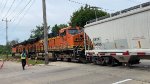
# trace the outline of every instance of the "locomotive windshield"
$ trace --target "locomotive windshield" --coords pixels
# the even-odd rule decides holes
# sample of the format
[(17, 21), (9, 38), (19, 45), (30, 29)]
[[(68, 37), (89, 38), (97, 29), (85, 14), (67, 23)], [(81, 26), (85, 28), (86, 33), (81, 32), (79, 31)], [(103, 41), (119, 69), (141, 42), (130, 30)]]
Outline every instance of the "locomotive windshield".
[(77, 29), (69, 29), (69, 34), (70, 34), (74, 35), (79, 33)]

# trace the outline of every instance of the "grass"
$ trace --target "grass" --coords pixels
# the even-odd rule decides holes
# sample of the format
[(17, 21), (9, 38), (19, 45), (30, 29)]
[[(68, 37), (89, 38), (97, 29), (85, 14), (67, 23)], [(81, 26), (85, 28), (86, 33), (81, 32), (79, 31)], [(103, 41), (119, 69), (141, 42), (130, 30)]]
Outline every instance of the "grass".
[(2, 55), (1, 57), (0, 55), (0, 59), (3, 59)]
[[(37, 61), (30, 59), (28, 59), (28, 63), (32, 65), (41, 64), (43, 64), (46, 63), (42, 60), (37, 60)], [(16, 62), (21, 62), (21, 59), (20, 59)]]
[(28, 63), (33, 65), (40, 64), (44, 64), (44, 61), (42, 60), (36, 60), (38, 61), (32, 60), (28, 60)]
[[(17, 61), (15, 62), (21, 62), (21, 59), (20, 58), (15, 58), (10, 55), (8, 55), (8, 59), (6, 55), (4, 55), (0, 54), (0, 59), (7, 60), (15, 60)], [(44, 64), (45, 62), (42, 60), (38, 60), (36, 61), (32, 59), (28, 59), (28, 63), (32, 65), (40, 64)], [(19, 59), (17, 60), (16, 59)]]
[[(0, 59), (7, 59), (7, 58), (6, 54), (0, 54)], [(12, 55), (10, 53), (8, 56), (8, 59), (12, 58)]]

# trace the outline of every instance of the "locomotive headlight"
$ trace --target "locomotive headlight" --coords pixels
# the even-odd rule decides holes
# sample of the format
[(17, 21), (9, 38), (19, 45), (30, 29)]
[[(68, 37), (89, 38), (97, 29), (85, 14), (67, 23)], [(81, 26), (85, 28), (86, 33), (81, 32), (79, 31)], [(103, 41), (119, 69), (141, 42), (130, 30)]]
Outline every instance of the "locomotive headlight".
[(81, 36), (80, 34), (80, 40), (82, 41), (84, 39), (82, 34)]
[(83, 38), (83, 35), (80, 35), (80, 38)]
[(75, 41), (78, 41), (78, 38), (76, 38)]

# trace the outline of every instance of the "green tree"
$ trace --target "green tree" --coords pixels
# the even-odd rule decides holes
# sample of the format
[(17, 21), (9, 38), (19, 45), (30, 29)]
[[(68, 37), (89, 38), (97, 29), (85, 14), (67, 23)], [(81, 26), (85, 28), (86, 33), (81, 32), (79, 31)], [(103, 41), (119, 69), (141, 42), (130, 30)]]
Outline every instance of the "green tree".
[(63, 28), (68, 27), (68, 25), (66, 24), (61, 24), (59, 25), (55, 24), (52, 28), (52, 32), (54, 36), (57, 36), (59, 34), (59, 30)]
[(91, 7), (87, 5), (84, 7), (82, 6), (79, 10), (75, 11), (71, 17), (70, 22), (71, 20), (71, 25), (73, 26), (77, 26), (84, 27), (85, 26), (87, 21), (94, 19), (97, 17), (97, 18), (100, 17), (107, 15), (108, 13), (101, 10), (97, 10), (99, 9), (95, 7)]
[(0, 45), (0, 54), (4, 54), (5, 52), (5, 46), (4, 45)]
[(9, 41), (7, 46), (5, 45), (0, 45), (0, 54), (7, 54), (5, 53), (11, 54), (11, 50), (12, 46), (19, 43), (19, 39), (14, 39), (16, 40)]
[(12, 46), (19, 43), (19, 39), (16, 39), (8, 42), (8, 45)]
[[(34, 28), (31, 32), (30, 38), (34, 38), (43, 36), (44, 34), (44, 26), (42, 25), (43, 26), (39, 25), (35, 27), (37, 28), (35, 30)], [(50, 27), (51, 26), (48, 26), (48, 31)]]

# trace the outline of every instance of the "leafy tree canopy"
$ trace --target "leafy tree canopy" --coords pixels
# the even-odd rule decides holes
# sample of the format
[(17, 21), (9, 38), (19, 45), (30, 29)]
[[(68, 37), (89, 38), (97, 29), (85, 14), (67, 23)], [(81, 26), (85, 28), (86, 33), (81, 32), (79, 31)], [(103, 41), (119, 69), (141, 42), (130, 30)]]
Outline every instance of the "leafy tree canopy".
[(70, 21), (71, 21), (72, 26), (77, 26), (84, 27), (87, 21), (94, 19), (97, 17), (97, 18), (100, 17), (107, 15), (108, 13), (101, 10), (97, 10), (99, 9), (95, 7), (91, 7), (87, 5), (84, 7), (82, 6), (79, 10), (75, 11), (71, 17)]
[(19, 43), (19, 39), (16, 39), (8, 42), (8, 45), (12, 46)]
[[(39, 25), (35, 27), (37, 28), (35, 30), (34, 28), (31, 32), (30, 38), (34, 38), (41, 37), (44, 35), (44, 26), (42, 25), (43, 26)], [(51, 26), (48, 26), (48, 32), (50, 27)]]
[(68, 25), (66, 24), (61, 24), (59, 25), (55, 24), (52, 28), (52, 32), (54, 36), (57, 36), (59, 34), (59, 30), (63, 28), (68, 27)]
[(16, 40), (9, 41), (7, 46), (5, 45), (0, 45), (0, 54), (6, 54), (6, 53), (10, 54), (11, 52), (11, 47), (14, 45), (19, 43), (19, 39), (14, 39)]

